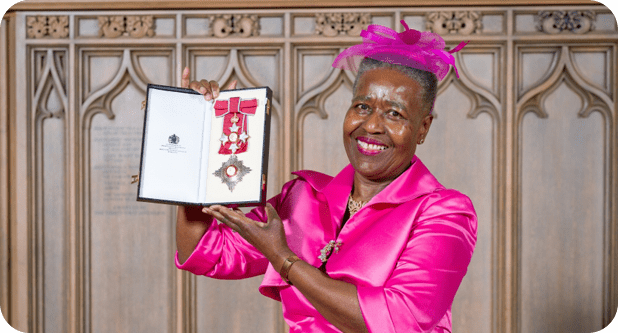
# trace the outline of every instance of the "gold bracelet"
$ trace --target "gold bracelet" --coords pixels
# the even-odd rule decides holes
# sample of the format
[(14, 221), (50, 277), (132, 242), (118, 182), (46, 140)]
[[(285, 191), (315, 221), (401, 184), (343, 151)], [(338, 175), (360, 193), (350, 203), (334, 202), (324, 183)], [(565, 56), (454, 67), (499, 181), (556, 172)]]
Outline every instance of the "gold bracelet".
[(289, 272), (291, 268), (294, 263), (301, 260), (298, 256), (294, 255), (292, 255), (285, 259), (285, 260), (280, 271), (281, 278), (287, 283), (290, 285), (294, 285), (289, 281), (288, 276)]

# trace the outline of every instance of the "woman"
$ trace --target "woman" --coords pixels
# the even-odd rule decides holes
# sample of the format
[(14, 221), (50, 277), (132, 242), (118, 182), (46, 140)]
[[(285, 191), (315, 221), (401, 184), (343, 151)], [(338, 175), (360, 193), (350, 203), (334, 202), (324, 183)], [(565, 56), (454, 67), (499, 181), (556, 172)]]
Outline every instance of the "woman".
[[(265, 274), (259, 292), (282, 302), (284, 317), (292, 332), (451, 332), (451, 304), (470, 261), (476, 240), (476, 215), (469, 199), (457, 191), (443, 188), (415, 155), (416, 146), (423, 143), (433, 120), (431, 113), (436, 93), (437, 77), (442, 79), (454, 61), (449, 53), (442, 51), (444, 43), (438, 35), (408, 29), (402, 21), (407, 30), (399, 34), (385, 27), (371, 26), (363, 32), (364, 43), (345, 50), (335, 61), (335, 67), (358, 70), (351, 105), (346, 114), (343, 126), (343, 141), (350, 164), (334, 177), (311, 171), (295, 171), (297, 178), (283, 185), (281, 193), (270, 199), (266, 207), (259, 207), (247, 214), (221, 206), (199, 207), (178, 207), (176, 266), (196, 274), (225, 279), (236, 279)], [(203, 93), (207, 100), (218, 97), (219, 87), (215, 81), (188, 82), (189, 72), (185, 68), (182, 85)], [(223, 223), (213, 223), (213, 218)]]

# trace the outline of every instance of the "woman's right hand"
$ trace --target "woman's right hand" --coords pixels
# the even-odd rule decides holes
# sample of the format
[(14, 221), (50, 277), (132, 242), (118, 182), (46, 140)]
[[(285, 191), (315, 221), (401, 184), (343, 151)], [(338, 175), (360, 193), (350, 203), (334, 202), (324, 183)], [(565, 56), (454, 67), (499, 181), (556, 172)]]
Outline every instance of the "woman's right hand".
[[(210, 81), (203, 79), (199, 81), (189, 81), (190, 71), (188, 67), (185, 67), (182, 73), (181, 86), (183, 88), (188, 88), (192, 89), (201, 94), (204, 95), (205, 100), (209, 101), (218, 97), (220, 92), (220, 88), (218, 83), (213, 80)], [(227, 90), (235, 89), (237, 84), (236, 79), (228, 86)]]

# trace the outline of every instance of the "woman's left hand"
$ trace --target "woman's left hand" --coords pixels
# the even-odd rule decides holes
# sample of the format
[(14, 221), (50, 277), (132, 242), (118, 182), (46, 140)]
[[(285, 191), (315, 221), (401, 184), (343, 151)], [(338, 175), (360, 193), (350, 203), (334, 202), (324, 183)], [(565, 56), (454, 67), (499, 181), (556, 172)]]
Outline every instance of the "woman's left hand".
[(215, 205), (208, 207), (204, 207), (203, 212), (209, 214), (235, 231), (263, 254), (274, 265), (278, 263), (293, 254), (290, 250), (287, 243), (285, 233), (281, 219), (272, 205), (268, 202), (265, 208), (268, 219), (266, 223), (249, 219), (241, 210), (233, 210), (224, 206), (219, 205)]

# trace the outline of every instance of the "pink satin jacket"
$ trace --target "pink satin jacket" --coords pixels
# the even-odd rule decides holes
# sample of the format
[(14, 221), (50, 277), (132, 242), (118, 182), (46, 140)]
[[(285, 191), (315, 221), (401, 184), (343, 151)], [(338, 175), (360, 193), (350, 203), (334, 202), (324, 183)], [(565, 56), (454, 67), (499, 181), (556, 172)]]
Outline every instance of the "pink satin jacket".
[[(350, 164), (334, 178), (314, 171), (300, 171), (293, 173), (299, 177), (284, 185), (281, 193), (269, 200), (282, 219), (290, 249), (302, 259), (315, 267), (321, 266), (320, 251), (330, 240), (341, 242), (340, 251), (331, 255), (326, 265), (326, 271), (331, 278), (354, 284), (357, 288), (361, 311), (370, 332), (451, 332), (451, 305), (471, 259), (476, 240), (477, 217), (472, 204), (468, 197), (454, 190), (444, 188), (433, 176), (420, 160), (415, 156), (410, 167), (355, 214), (340, 228), (353, 182), (354, 170)], [(176, 255), (176, 267), (196, 274), (222, 279), (237, 279), (266, 274), (258, 290), (264, 295), (282, 302), (284, 320), (290, 325), (290, 332), (341, 332), (326, 321), (296, 288), (285, 283), (276, 270), (263, 255), (225, 225), (213, 223), (185, 263), (181, 265)], [(252, 210), (248, 217), (265, 222), (267, 218), (263, 206)]]

